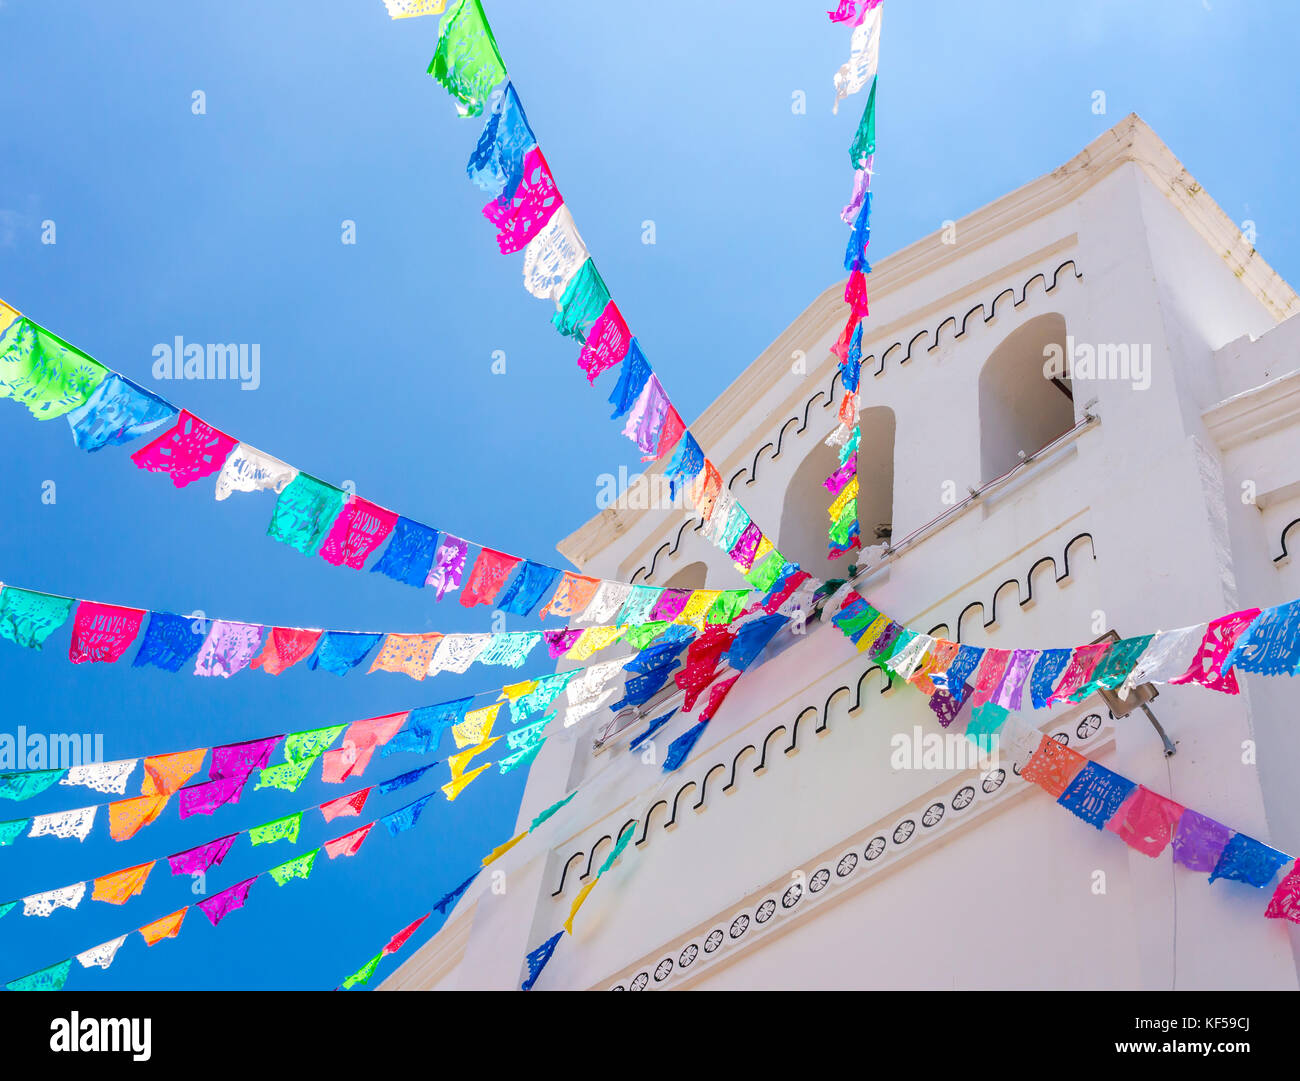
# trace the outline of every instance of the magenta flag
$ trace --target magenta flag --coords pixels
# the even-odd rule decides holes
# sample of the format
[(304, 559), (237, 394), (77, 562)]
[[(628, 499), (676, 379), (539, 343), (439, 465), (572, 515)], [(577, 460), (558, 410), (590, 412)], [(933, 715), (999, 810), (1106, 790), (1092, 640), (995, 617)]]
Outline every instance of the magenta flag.
[(242, 776), (222, 777), (200, 784), (183, 788), (179, 792), (179, 815), (182, 820), (196, 814), (211, 814), (219, 807), (227, 803), (238, 803), (244, 787), (248, 780), (248, 774)]
[(140, 469), (169, 474), (175, 487), (180, 488), (220, 470), (238, 441), (200, 420), (185, 410), (181, 410), (175, 426), (130, 456)]
[(145, 614), (143, 610), (113, 606), (90, 601), (80, 601), (76, 612), (68, 658), (73, 663), (112, 663), (118, 660), (137, 635)]
[(252, 884), (257, 880), (255, 876), (198, 903), (198, 907), (203, 911), (215, 927), (228, 913), (243, 907)]
[(202, 873), (220, 864), (239, 835), (236, 833), (168, 857), (172, 875)]
[(271, 752), (283, 737), (278, 735), (261, 739), (221, 746), (213, 748), (209, 777), (213, 779), (233, 777), (246, 778), (252, 770), (266, 768)]
[(579, 356), (578, 364), (586, 372), (589, 383), (593, 383), (602, 372), (620, 363), (628, 352), (631, 340), (630, 330), (616, 305), (611, 299), (593, 325)]
[(334, 521), (320, 549), (320, 556), (333, 565), (361, 569), (366, 559), (391, 532), (398, 518), (397, 514), (360, 497), (352, 496)]

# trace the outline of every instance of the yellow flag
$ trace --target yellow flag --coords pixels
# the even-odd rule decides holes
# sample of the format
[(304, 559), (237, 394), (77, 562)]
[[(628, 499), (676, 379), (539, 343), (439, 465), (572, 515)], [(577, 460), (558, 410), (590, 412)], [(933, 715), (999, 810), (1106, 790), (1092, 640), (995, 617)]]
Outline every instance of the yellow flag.
[(875, 619), (866, 629), (857, 643), (857, 652), (865, 652), (873, 646), (890, 622), (890, 618), (882, 614)]
[(21, 313), (11, 306), (2, 300), (0, 300), (0, 335), (15, 321), (21, 317)]
[(851, 481), (844, 487), (835, 500), (829, 507), (829, 515), (832, 522), (837, 521), (845, 506), (852, 500), (856, 499), (859, 489), (858, 479), (856, 474)]
[(406, 18), (443, 13), (445, 8), (446, 0), (384, 0), (388, 13), (392, 19)]
[(566, 931), (571, 935), (573, 921), (579, 909), (585, 901), (587, 897), (598, 881), (599, 876), (592, 879), (587, 885), (582, 888), (575, 898), (569, 915), (564, 925)]
[(441, 787), (448, 801), (454, 801), (469, 783), (485, 770), (491, 767), (494, 763), (488, 762), (468, 773), (462, 774)]
[(697, 631), (703, 632), (705, 619), (708, 612), (721, 594), (719, 590), (694, 590), (687, 603), (674, 622), (695, 627)]
[(501, 697), (508, 699), (513, 706), (520, 697), (531, 693), (538, 686), (537, 681), (529, 680), (506, 686), (501, 689)]
[(604, 648), (620, 637), (626, 628), (621, 626), (597, 626), (585, 629), (565, 656), (566, 659), (585, 660), (598, 651)]
[(453, 782), (461, 777), (470, 760), (491, 746), (501, 738), (495, 737), (475, 745), (459, 753), (449, 757), (448, 764), (451, 770), (451, 775)]
[(454, 726), (452, 732), (457, 748), (463, 748), (469, 745), (482, 743), (490, 734), (501, 706), (500, 701), (489, 706), (467, 713), (463, 722)]
[(528, 835), (529, 831), (525, 830), (510, 840), (501, 845), (496, 848), (486, 857), (482, 861), (483, 866), (486, 866), (493, 862), (512, 848)]

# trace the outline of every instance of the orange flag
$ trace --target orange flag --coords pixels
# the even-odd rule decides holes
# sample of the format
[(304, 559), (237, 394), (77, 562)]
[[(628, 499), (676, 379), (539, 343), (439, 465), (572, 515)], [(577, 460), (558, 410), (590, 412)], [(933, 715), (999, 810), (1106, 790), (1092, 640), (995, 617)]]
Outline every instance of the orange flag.
[(385, 671), (406, 674), (415, 680), (424, 680), (438, 643), (444, 637), (439, 632), (417, 635), (389, 634), (368, 672)]
[(110, 833), (114, 840), (121, 841), (133, 837), (140, 829), (154, 821), (162, 811), (169, 800), (170, 795), (147, 795), (114, 802), (109, 805), (110, 823)]
[(118, 905), (123, 904), (130, 898), (139, 894), (143, 889), (156, 861), (150, 861), (94, 880), (92, 899)]
[(145, 775), (142, 785), (142, 794), (148, 796), (172, 794), (184, 785), (200, 768), (207, 752), (206, 748), (144, 758)]
[(189, 906), (163, 917), (138, 929), (148, 946), (152, 946), (165, 938), (174, 938), (178, 935), (185, 917)]

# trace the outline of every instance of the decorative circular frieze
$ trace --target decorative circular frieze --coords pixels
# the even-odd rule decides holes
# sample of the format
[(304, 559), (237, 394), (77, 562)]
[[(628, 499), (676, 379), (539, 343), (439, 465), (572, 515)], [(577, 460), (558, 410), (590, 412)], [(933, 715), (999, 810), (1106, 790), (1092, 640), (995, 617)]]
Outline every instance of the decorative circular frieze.
[(1051, 738), (1061, 744), (1067, 746), (1069, 745), (1069, 737), (1067, 732), (1059, 732), (1054, 734)]
[(801, 884), (794, 882), (785, 892), (782, 897), (782, 908), (789, 909), (795, 906), (801, 898), (803, 890)]
[(648, 973), (643, 971), (636, 976), (631, 982), (629, 986), (629, 991), (643, 991), (648, 984), (650, 978)]
[(746, 914), (741, 914), (734, 919), (730, 927), (729, 934), (733, 940), (738, 939), (747, 931), (750, 925), (750, 917)]
[(724, 932), (720, 929), (715, 929), (707, 936), (704, 947), (704, 953), (710, 954), (716, 951), (722, 943), (724, 938)]
[(696, 944), (692, 943), (684, 948), (678, 958), (678, 966), (683, 969), (689, 967), (699, 955), (699, 948)]
[(870, 841), (864, 851), (864, 859), (869, 862), (877, 859), (884, 853), (887, 843), (884, 837), (878, 836)]
[(836, 867), (836, 872), (837, 876), (842, 878), (846, 877), (855, 870), (858, 862), (858, 857), (856, 853), (850, 852), (841, 858)]
[(656, 967), (654, 974), (654, 978), (656, 982), (661, 982), (666, 979), (673, 969), (673, 962), (671, 958), (664, 958)]
[(926, 808), (921, 819), (922, 825), (928, 828), (935, 826), (942, 820), (945, 812), (945, 805), (941, 802), (936, 802)]
[(755, 914), (755, 921), (760, 924), (766, 923), (774, 914), (776, 910), (776, 900), (769, 898), (763, 902), (758, 908)]
[(951, 803), (953, 809), (958, 811), (963, 810), (973, 802), (975, 797), (975, 789), (968, 785), (962, 787), (954, 796)]
[(828, 868), (820, 868), (811, 877), (809, 881), (809, 889), (811, 893), (819, 893), (829, 882), (831, 873)]
[(1006, 778), (1006, 771), (1000, 768), (992, 771), (985, 775), (981, 782), (981, 788), (987, 794), (991, 794), (1001, 787)]
[(914, 833), (916, 827), (914, 820), (908, 819), (900, 823), (896, 828), (893, 834), (893, 842), (900, 845), (906, 842)]
[(1086, 716), (1080, 720), (1076, 728), (1076, 734), (1080, 740), (1085, 740), (1089, 738), (1099, 730), (1102, 724), (1102, 719), (1099, 714), (1094, 713)]

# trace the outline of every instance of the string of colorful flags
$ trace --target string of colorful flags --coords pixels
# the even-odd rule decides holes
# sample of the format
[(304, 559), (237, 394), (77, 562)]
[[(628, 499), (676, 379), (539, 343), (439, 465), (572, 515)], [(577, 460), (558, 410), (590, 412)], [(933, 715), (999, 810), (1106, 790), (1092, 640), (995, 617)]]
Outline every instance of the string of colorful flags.
[[(567, 795), (554, 803), (534, 818), (528, 828), (493, 849), (459, 886), (443, 896), (428, 913), (412, 922), (391, 938), (384, 948), (343, 981), (341, 988), (348, 991), (356, 986), (368, 984), (384, 957), (393, 955), (407, 943), (414, 932), (435, 910), (446, 916), (451, 906), (466, 892), (481, 870), (494, 862), (535, 831), (558, 811), (576, 797), (580, 789), (575, 789)], [(528, 990), (530, 985), (525, 985), (523, 989)]]
[(1099, 690), (1113, 690), (1125, 697), (1137, 686), (1145, 683), (1195, 684), (1226, 694), (1239, 693), (1235, 670), (1268, 675), (1295, 675), (1300, 661), (1300, 599), (1267, 609), (1250, 608), (1195, 625), (1127, 638), (1058, 649), (996, 649), (955, 643), (911, 630), (873, 607), (865, 598), (850, 588), (832, 618), (833, 623), (876, 663), (926, 694), (941, 725), (948, 726), (969, 700), (973, 724), (979, 733), (995, 733), (1009, 711), (1047, 708), (1061, 701), (1078, 702)]
[[(324, 803), (312, 804), (253, 827), (227, 834), (165, 857), (157, 857), (131, 867), (6, 902), (0, 902), (0, 920), (21, 903), (23, 916), (48, 917), (60, 908), (77, 909), (90, 886), (92, 900), (121, 906), (142, 892), (159, 859), (165, 858), (173, 876), (200, 874), (220, 865), (239, 837), (247, 835), (253, 846), (285, 840), (296, 844), (305, 814), (318, 809), (328, 824), (336, 817), (360, 815), (372, 790), (381, 796), (413, 785), (439, 763), (431, 763)], [(374, 821), (321, 845), (331, 858), (354, 855), (368, 835)], [(374, 820), (387, 826), (394, 835), (415, 823), (432, 793), (418, 801)], [(60, 834), (84, 839), (85, 833)]]
[(636, 444), (644, 461), (662, 461), (673, 454), (665, 469), (672, 498), (684, 492), (687, 502), (706, 523), (700, 534), (728, 555), (756, 589), (766, 590), (799, 567), (781, 555), (772, 541), (722, 483), (721, 474), (684, 423), (643, 352), (590, 255), (533, 132), (479, 0), (457, 0), (440, 24), (438, 44), (428, 72), (453, 98), (462, 117), (488, 116), (466, 170), (471, 180), (492, 198), (482, 212), (497, 229), (497, 243), (502, 255), (523, 252), (524, 286), (533, 297), (554, 302), (553, 328), (581, 346), (577, 362), (591, 384), (606, 371), (617, 369), (620, 376), (609, 397), (615, 421), (626, 417), (622, 433)]
[[(140, 637), (131, 667), (156, 667), (174, 673), (192, 664), (193, 675), (226, 678), (250, 668), (275, 676), (305, 659), (308, 668), (344, 676), (373, 656), (367, 672), (402, 673), (420, 682), (443, 671), (463, 674), (473, 664), (519, 668), (544, 641), (550, 658), (583, 661), (619, 641), (642, 650), (673, 626), (695, 632), (736, 620), (755, 590), (691, 590), (644, 586), (612, 587), (590, 598), (572, 625), (556, 630), (470, 633), (349, 631), (267, 625), (115, 605), (4, 585), (0, 587), (0, 638), (39, 652), (51, 635), (72, 621), (68, 658), (73, 663), (117, 663)], [(502, 610), (524, 612), (515, 592), (504, 598)]]
[[(130, 457), (140, 469), (166, 474), (178, 489), (216, 473), (215, 498), (223, 501), (234, 492), (274, 491), (277, 497), (267, 535), (306, 555), (317, 554), (332, 565), (362, 570), (373, 555), (369, 570), (412, 587), (434, 589), (436, 601), (459, 589), (463, 607), (494, 603), (501, 590), (503, 609), (527, 615), (544, 595), (555, 588), (553, 615), (577, 611), (597, 597), (635, 589), (628, 584), (581, 575), (495, 549), (421, 523), (319, 479), (242, 442), (112, 370), (0, 300), (0, 396), (24, 404), (39, 421), (66, 416), (76, 445), (87, 452), (125, 445), (170, 425)], [(784, 571), (785, 562), (740, 507), (717, 524), (738, 570), (764, 590)], [(202, 367), (206, 359), (196, 354), (192, 361)]]
[[(188, 905), (134, 929), (150, 947), (167, 938), (177, 938), (190, 908), (198, 908), (215, 927), (230, 913), (244, 907), (252, 886), (261, 878), (268, 877), (280, 887), (295, 879), (309, 879), (322, 846), (261, 872), (192, 905)], [(126, 933), (40, 970), (4, 984), (9, 991), (61, 990), (66, 983), (75, 959), (83, 968), (109, 968), (131, 932)], [(328, 853), (331, 860), (338, 855), (352, 856), (375, 824), (383, 821), (394, 838), (414, 827), (432, 792), (399, 810), (370, 822), (333, 842), (336, 848)], [(121, 899), (115, 900), (106, 895), (94, 898), (120, 904), (141, 890), (152, 868), (151, 863), (122, 871), (106, 884)], [(84, 881), (68, 896), (59, 893), (24, 899), (25, 915), (47, 915), (56, 907), (77, 907), (85, 891)], [(209, 858), (219, 842), (180, 855), (193, 858), (196, 863)], [(49, 911), (26, 911), (28, 901)], [(215, 862), (219, 863), (228, 849), (228, 845)], [(103, 880), (96, 880), (96, 892)]]
[(864, 319), (869, 315), (866, 276), (872, 270), (865, 254), (870, 241), (871, 189), (876, 146), (875, 119), (878, 56), (883, 9), (881, 0), (844, 0), (835, 11), (828, 13), (831, 21), (853, 26), (850, 58), (834, 76), (836, 113), (842, 100), (870, 86), (866, 106), (850, 149), (850, 161), (855, 172), (851, 199), (841, 212), (841, 218), (851, 229), (843, 265), (849, 276), (843, 297), (850, 310), (847, 324), (832, 350), (838, 359), (844, 392), (838, 412), (839, 423), (825, 443), (838, 449), (840, 465), (822, 484), (835, 498), (829, 507), (828, 558), (834, 560), (862, 546), (857, 501), (859, 486), (857, 464), (860, 440), (859, 393)]

